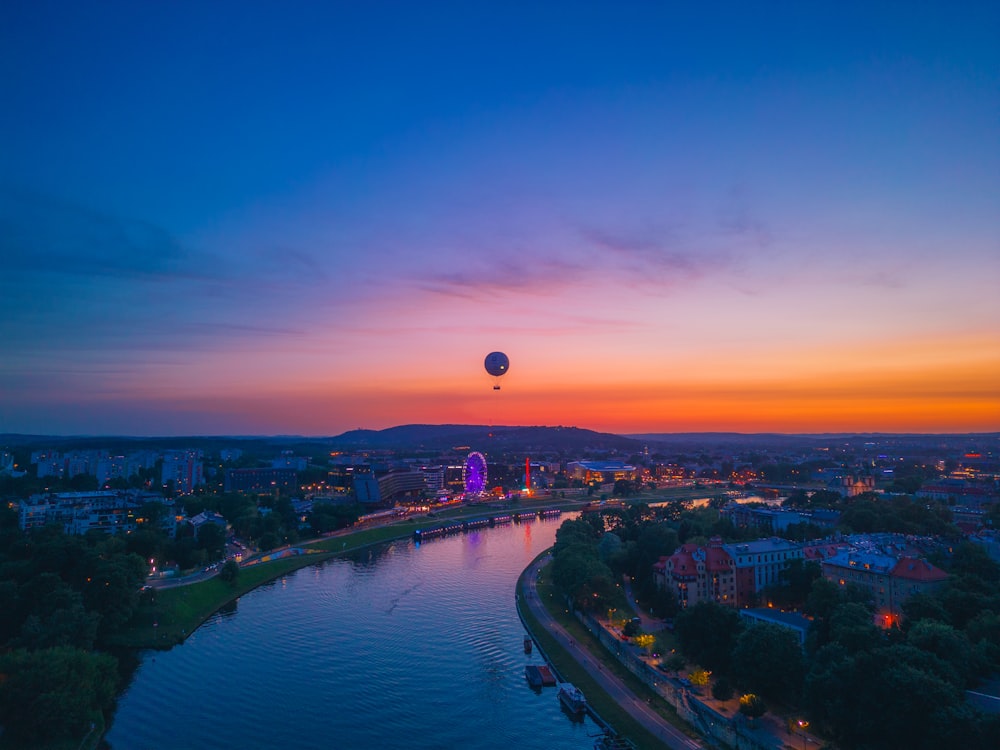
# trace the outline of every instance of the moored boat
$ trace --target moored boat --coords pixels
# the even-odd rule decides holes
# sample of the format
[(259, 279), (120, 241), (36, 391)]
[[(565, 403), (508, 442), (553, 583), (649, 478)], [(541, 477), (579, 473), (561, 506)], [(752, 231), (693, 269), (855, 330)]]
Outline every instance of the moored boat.
[(532, 687), (555, 686), (556, 680), (550, 668), (546, 665), (527, 665), (525, 668), (525, 675), (527, 680)]
[(563, 683), (559, 685), (558, 696), (564, 707), (571, 713), (578, 716), (583, 715), (586, 711), (587, 707), (587, 703), (585, 698), (581, 691), (570, 683)]

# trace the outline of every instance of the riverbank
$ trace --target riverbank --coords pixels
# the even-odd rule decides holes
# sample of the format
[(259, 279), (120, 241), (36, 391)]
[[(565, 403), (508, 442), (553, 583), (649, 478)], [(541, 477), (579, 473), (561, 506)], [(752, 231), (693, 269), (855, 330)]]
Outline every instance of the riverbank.
[[(450, 521), (467, 521), (514, 512), (557, 510), (567, 512), (579, 510), (595, 500), (594, 496), (581, 495), (568, 498), (549, 496), (522, 499), (504, 504), (488, 503), (446, 507), (431, 514), (409, 517), (380, 526), (349, 530), (326, 537), (296, 544), (312, 552), (240, 568), (238, 579), (230, 585), (216, 577), (180, 586), (158, 589), (154, 600), (143, 604), (135, 614), (128, 628), (117, 636), (112, 643), (114, 647), (130, 649), (168, 649), (182, 642), (211, 616), (250, 591), (299, 569), (342, 554), (347, 554), (366, 547), (412, 536), (414, 530), (442, 525)], [(626, 500), (629, 504), (692, 500), (710, 495), (711, 490), (704, 488), (679, 487), (645, 491)]]
[[(343, 747), (373, 747), (403, 736), (415, 750), (460, 746), (499, 750), (515, 746), (527, 750), (581, 750), (598, 728), (589, 718), (581, 724), (566, 717), (554, 692), (533, 692), (524, 680), (523, 628), (513, 606), (513, 588), (520, 573), (540, 553), (551, 546), (562, 519), (551, 517), (444, 536), (422, 545), (407, 540), (376, 546), (302, 569), (240, 599), (236, 610), (216, 615), (176, 649), (144, 652), (120, 701), (107, 741), (114, 747), (145, 747), (172, 750), (209, 746), (218, 741), (219, 722), (176, 722), (176, 716), (229, 716), (234, 705), (240, 706), (239, 717), (223, 723), (227, 746), (260, 749), (281, 745), (307, 750), (325, 750), (332, 736)], [(248, 721), (250, 716), (279, 717), (273, 721)]]
[(599, 722), (608, 726), (617, 734), (630, 740), (638, 750), (660, 750), (664, 747), (690, 749), (702, 746), (696, 733), (664, 702), (626, 668), (567, 610), (556, 588), (548, 579), (547, 567), (540, 567), (549, 553), (545, 553), (523, 572), (517, 583), (517, 606), (522, 622), (545, 657), (562, 680), (573, 684), (583, 692)]
[(209, 618), (247, 593), (302, 568), (341, 555), (346, 555), (371, 546), (412, 537), (416, 529), (426, 529), (453, 522), (478, 520), (513, 512), (543, 512), (547, 510), (574, 511), (585, 505), (592, 498), (572, 499), (547, 498), (542, 501), (521, 501), (504, 510), (484, 505), (466, 505), (450, 507), (427, 515), (409, 517), (380, 526), (348, 530), (323, 538), (297, 543), (295, 547), (303, 549), (306, 553), (262, 562), (251, 561), (240, 567), (237, 579), (229, 584), (217, 576), (185, 585), (155, 590), (146, 602), (139, 607), (128, 627), (113, 640), (113, 647), (129, 649), (168, 649), (182, 642)]

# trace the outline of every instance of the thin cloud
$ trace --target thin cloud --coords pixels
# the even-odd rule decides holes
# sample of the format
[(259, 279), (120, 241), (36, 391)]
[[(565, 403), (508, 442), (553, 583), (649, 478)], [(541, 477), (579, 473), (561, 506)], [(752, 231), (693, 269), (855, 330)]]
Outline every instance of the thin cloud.
[(259, 252), (256, 257), (258, 268), (252, 269), (255, 274), (261, 274), (269, 277), (301, 282), (314, 283), (328, 280), (328, 273), (326, 268), (316, 256), (301, 249), (285, 246), (280, 246)]
[(758, 249), (770, 248), (774, 242), (773, 233), (769, 225), (762, 220), (754, 216), (747, 204), (746, 190), (740, 186), (735, 186), (730, 191), (727, 199), (721, 211), (718, 226), (724, 237), (737, 239), (748, 242)]
[(0, 193), (0, 250), (7, 273), (22, 275), (58, 275), (136, 279), (162, 278), (192, 280), (213, 278), (206, 269), (217, 268), (204, 254), (192, 252), (167, 231), (147, 221), (120, 219), (71, 202), (21, 190), (3, 189)]
[[(640, 321), (572, 315), (558, 315), (546, 313), (546, 323), (544, 330), (545, 335), (578, 333), (582, 331), (599, 331), (622, 332), (644, 328), (646, 324)], [(432, 335), (439, 336), (451, 336), (480, 335), (485, 329), (481, 322), (468, 325), (452, 325), (400, 326), (396, 325), (374, 326), (357, 326), (351, 328), (351, 334), (374, 337), (388, 337)], [(537, 335), (540, 330), (539, 324), (531, 323), (522, 325), (499, 323), (488, 328), (491, 333), (513, 336), (530, 337)]]
[(616, 274), (635, 287), (654, 284), (659, 287), (698, 280), (729, 266), (729, 258), (714, 252), (703, 250), (695, 251), (677, 246), (687, 244), (678, 237), (676, 230), (665, 230), (658, 236), (653, 236), (649, 233), (612, 232), (604, 229), (590, 228), (581, 230), (586, 243), (597, 250), (605, 273)]
[(845, 282), (849, 285), (871, 287), (895, 290), (905, 288), (907, 285), (902, 277), (903, 273), (899, 271), (890, 271), (886, 269), (875, 269), (863, 274), (853, 274), (845, 278)]
[(586, 274), (587, 268), (585, 263), (554, 256), (544, 257), (513, 256), (508, 255), (484, 261), (480, 255), (475, 264), (458, 270), (427, 273), (419, 277), (418, 286), (423, 290), (431, 293), (466, 299), (479, 299), (485, 294), (536, 294), (540, 292), (550, 293), (555, 289), (571, 285)]

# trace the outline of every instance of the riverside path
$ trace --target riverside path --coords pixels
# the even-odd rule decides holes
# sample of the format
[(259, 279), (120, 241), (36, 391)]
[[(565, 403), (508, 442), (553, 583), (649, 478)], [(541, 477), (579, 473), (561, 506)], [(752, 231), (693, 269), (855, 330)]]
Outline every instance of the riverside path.
[(599, 685), (610, 696), (640, 724), (672, 750), (692, 750), (705, 747), (702, 743), (690, 738), (654, 711), (643, 698), (637, 695), (618, 677), (608, 673), (590, 651), (579, 644), (551, 615), (540, 599), (537, 590), (537, 579), (540, 569), (551, 561), (551, 556), (546, 555), (532, 563), (525, 577), (524, 603), (543, 626), (557, 641), (589, 674)]

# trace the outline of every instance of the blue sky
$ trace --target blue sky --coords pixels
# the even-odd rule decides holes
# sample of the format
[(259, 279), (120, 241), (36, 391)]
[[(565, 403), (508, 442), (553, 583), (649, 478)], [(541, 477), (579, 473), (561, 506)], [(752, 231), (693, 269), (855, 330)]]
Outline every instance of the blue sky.
[[(321, 434), (418, 421), (552, 423), (621, 431), (728, 429), (743, 431), (962, 431), (1000, 428), (1000, 10), (990, 6), (842, 4), (718, 4), (702, 8), (659, 3), (99, 3), (7, 2), (0, 11), (0, 141), (0, 352), (0, 432), (188, 434), (262, 432)], [(511, 353), (510, 385), (500, 403), (483, 391), (482, 356), (495, 348)]]

